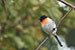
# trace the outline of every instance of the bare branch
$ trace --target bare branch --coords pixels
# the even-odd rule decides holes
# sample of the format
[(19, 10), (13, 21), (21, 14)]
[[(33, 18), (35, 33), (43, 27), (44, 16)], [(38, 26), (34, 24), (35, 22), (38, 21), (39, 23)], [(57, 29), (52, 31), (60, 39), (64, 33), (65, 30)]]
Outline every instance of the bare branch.
[(47, 41), (49, 36), (44, 39), (44, 41), (34, 50), (39, 50), (40, 47)]
[(57, 25), (57, 29), (59, 27), (62, 22), (67, 16), (73, 9), (72, 7), (64, 16), (60, 19)]
[(58, 0), (61, 2), (74, 9), (75, 9), (75, 6), (74, 6), (71, 4), (63, 0)]

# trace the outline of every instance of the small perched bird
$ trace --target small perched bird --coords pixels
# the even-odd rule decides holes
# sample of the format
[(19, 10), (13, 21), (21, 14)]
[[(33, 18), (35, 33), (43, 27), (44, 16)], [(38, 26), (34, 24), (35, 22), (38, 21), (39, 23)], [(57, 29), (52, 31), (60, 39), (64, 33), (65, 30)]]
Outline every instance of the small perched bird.
[(53, 20), (48, 17), (44, 15), (40, 17), (40, 20), (43, 31), (47, 33), (47, 35), (50, 35), (48, 36), (53, 35), (55, 37), (61, 47), (62, 47), (62, 45), (58, 38), (56, 33), (57, 31), (56, 24)]

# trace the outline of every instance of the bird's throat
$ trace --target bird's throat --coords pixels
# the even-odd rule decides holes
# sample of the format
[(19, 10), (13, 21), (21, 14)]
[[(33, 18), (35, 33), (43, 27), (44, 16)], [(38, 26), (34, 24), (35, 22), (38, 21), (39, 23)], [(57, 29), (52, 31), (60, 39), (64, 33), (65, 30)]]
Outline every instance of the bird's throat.
[(47, 24), (48, 20), (48, 18), (44, 19), (41, 23), (42, 24)]

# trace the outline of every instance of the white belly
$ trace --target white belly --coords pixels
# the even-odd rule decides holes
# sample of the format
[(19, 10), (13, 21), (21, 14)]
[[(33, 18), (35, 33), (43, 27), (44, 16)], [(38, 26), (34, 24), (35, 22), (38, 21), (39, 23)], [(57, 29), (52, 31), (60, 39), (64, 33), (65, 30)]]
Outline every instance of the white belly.
[[(52, 20), (51, 20), (46, 24), (42, 25), (42, 28), (47, 34), (54, 33), (52, 32), (53, 28), (56, 28), (56, 25), (54, 21)], [(57, 31), (57, 30), (56, 29), (56, 31)]]

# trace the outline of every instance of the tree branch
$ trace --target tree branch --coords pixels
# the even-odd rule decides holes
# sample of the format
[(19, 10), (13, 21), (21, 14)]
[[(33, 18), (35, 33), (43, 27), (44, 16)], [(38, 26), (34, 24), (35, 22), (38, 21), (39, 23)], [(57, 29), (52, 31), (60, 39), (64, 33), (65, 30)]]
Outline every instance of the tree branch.
[(63, 0), (58, 0), (61, 2), (74, 9), (75, 9), (75, 6), (74, 6), (71, 4)]
[(38, 49), (48, 40), (49, 36), (47, 36), (41, 43), (38, 47), (39, 48), (34, 49), (36, 50), (40, 50)]
[(63, 21), (67, 16), (73, 9), (72, 7), (64, 16), (60, 19), (57, 25), (57, 29)]

